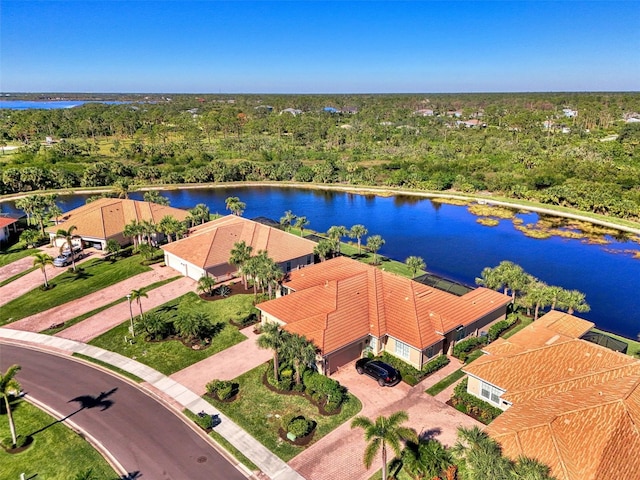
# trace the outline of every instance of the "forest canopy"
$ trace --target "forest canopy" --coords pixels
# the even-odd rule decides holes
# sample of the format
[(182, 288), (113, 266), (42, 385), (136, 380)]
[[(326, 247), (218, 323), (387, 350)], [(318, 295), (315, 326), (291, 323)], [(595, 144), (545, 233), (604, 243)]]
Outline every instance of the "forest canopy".
[[(240, 181), (286, 181), (390, 186), (422, 191), (483, 192), (640, 221), (640, 93), (539, 93), (533, 94), (345, 95), (180, 95), (147, 97), (103, 96), (98, 100), (124, 100), (123, 104), (88, 103), (72, 109), (0, 110), (0, 176), (0, 195), (48, 189), (109, 186), (124, 181), (130, 185), (185, 184)], [(5, 152), (8, 145), (21, 147)]]

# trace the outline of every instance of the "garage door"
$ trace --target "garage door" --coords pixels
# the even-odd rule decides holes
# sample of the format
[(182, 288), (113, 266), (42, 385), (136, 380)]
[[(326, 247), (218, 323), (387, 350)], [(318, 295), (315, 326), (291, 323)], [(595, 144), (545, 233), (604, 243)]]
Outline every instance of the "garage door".
[(327, 371), (329, 375), (335, 372), (340, 367), (356, 359), (360, 358), (365, 345), (364, 339), (341, 349), (327, 356)]

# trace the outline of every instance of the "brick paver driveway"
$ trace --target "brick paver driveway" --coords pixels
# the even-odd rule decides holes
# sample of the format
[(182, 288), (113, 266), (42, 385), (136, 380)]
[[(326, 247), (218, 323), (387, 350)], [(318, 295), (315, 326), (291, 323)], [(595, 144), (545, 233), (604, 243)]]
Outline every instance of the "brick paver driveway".
[[(399, 410), (406, 410), (409, 415), (408, 425), (421, 434), (430, 435), (447, 445), (455, 443), (457, 427), (462, 425), (469, 427), (481, 424), (423, 392), (426, 388), (457, 368), (457, 364), (453, 363), (444, 369), (413, 388), (401, 383), (394, 387), (381, 387), (372, 379), (365, 375), (357, 375), (353, 361), (332, 376), (363, 402), (363, 410), (358, 414), (374, 419), (381, 414), (387, 416)], [(333, 480), (339, 478), (354, 480), (367, 480), (381, 467), (380, 459), (376, 460), (370, 470), (365, 469), (363, 463), (363, 455), (366, 446), (362, 429), (350, 429), (350, 421), (347, 422), (308, 448), (289, 462), (289, 465), (309, 480)]]

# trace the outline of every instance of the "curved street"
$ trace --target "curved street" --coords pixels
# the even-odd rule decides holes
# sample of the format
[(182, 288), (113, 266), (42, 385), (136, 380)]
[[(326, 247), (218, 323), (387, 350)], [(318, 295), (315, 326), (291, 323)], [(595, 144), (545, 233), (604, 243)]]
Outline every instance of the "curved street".
[[(159, 480), (204, 480), (219, 479), (229, 480), (246, 478), (206, 440), (186, 424), (175, 414), (159, 402), (125, 381), (100, 370), (71, 359), (19, 346), (0, 343), (0, 369), (4, 371), (9, 366), (16, 363), (23, 367), (17, 377), (27, 398), (31, 397), (55, 410), (73, 422), (103, 445), (118, 461), (132, 478), (139, 478)], [(18, 432), (25, 435), (33, 432)]]

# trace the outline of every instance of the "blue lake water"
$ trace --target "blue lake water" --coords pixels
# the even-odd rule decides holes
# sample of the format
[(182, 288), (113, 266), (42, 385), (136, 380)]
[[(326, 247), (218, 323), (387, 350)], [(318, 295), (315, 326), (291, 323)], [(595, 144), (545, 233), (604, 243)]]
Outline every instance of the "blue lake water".
[[(411, 254), (424, 258), (430, 272), (472, 285), (485, 266), (496, 266), (501, 260), (510, 260), (520, 265), (528, 272), (546, 283), (584, 292), (592, 311), (578, 315), (596, 323), (600, 328), (633, 338), (640, 332), (640, 260), (634, 259), (628, 250), (640, 250), (637, 243), (613, 241), (607, 245), (586, 244), (580, 240), (555, 237), (541, 240), (527, 237), (515, 229), (510, 220), (501, 220), (497, 227), (482, 226), (476, 222), (477, 217), (469, 213), (465, 207), (433, 203), (429, 200), (415, 197), (380, 197), (336, 192), (266, 187), (172, 190), (163, 193), (174, 207), (191, 208), (200, 203), (206, 203), (213, 213), (227, 214), (224, 200), (230, 196), (237, 196), (248, 205), (243, 216), (250, 218), (262, 216), (278, 221), (287, 209), (300, 216), (305, 215), (310, 222), (308, 229), (324, 232), (333, 225), (343, 225), (348, 228), (355, 224), (365, 224), (370, 235), (379, 234), (387, 241), (379, 253), (402, 262)], [(87, 196), (60, 197), (58, 203), (62, 210), (66, 211), (84, 204)], [(527, 223), (535, 222), (537, 214), (518, 214)], [(131, 198), (142, 199), (142, 193), (132, 193)]]
[(29, 109), (56, 109), (73, 108), (88, 103), (100, 103), (112, 105), (130, 103), (132, 102), (112, 101), (83, 101), (79, 100), (59, 101), (36, 101), (14, 100), (0, 100), (0, 109), (26, 110)]

